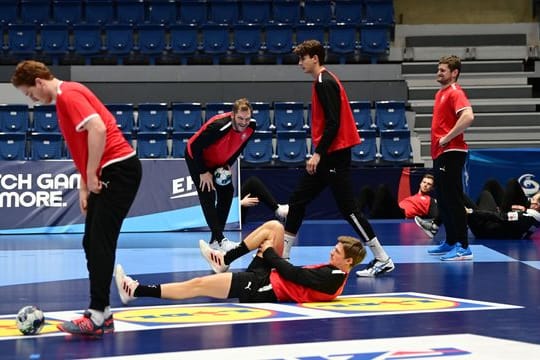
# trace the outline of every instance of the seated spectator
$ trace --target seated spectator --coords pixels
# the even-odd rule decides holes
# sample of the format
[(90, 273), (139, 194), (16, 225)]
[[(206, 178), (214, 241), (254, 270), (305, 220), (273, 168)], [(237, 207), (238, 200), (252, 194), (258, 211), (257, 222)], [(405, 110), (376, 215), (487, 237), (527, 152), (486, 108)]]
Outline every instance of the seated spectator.
[[(527, 238), (540, 226), (540, 192), (536, 193), (529, 202), (516, 178), (508, 181), (505, 191), (495, 180), (490, 180), (485, 184), (477, 202), (473, 201), (464, 194), (469, 228), (475, 237), (479, 239), (516, 239)], [(415, 219), (416, 222), (428, 236), (433, 237), (437, 232), (441, 223), (440, 218), (436, 217), (432, 220)]]
[(412, 219), (416, 216), (423, 218), (434, 218), (438, 216), (437, 205), (436, 201), (430, 194), (434, 186), (434, 177), (430, 174), (425, 174), (420, 183), (418, 193), (404, 198), (398, 202), (388, 185), (384, 184), (380, 185), (375, 192), (369, 187), (362, 188), (356, 200), (359, 208), (362, 212), (367, 207), (369, 212), (368, 216), (373, 219)]

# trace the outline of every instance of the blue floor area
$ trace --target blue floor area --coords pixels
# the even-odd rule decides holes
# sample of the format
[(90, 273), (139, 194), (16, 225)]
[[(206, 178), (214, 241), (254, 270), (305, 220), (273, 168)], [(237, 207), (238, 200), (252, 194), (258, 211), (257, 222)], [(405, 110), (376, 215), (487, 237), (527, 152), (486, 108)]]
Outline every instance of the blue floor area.
[[(396, 264), (396, 271), (379, 278), (358, 278), (351, 273), (343, 294), (349, 296), (374, 296), (373, 307), (382, 309), (394, 303), (409, 311), (342, 317), (316, 317), (322, 314), (314, 310), (305, 310), (311, 317), (289, 321), (271, 317), (248, 321), (208, 325), (203, 323), (188, 327), (170, 326), (138, 328), (130, 322), (114, 334), (97, 341), (90, 341), (46, 333), (35, 337), (3, 336), (1, 327), (9, 327), (18, 309), (26, 304), (37, 304), (52, 318), (66, 316), (62, 312), (84, 310), (88, 305), (88, 282), (80, 235), (32, 235), (0, 236), (0, 355), (1, 359), (40, 358), (91, 358), (145, 354), (164, 358), (166, 352), (175, 352), (344, 340), (382, 339), (408, 336), (419, 337), (454, 334), (470, 334), (540, 344), (540, 310), (537, 303), (540, 298), (540, 240), (475, 240), (471, 235), (471, 244), (475, 261), (447, 263), (427, 254), (426, 250), (444, 239), (444, 231), (440, 232), (434, 240), (430, 239), (411, 221), (377, 221), (371, 222), (381, 242)], [(123, 233), (118, 241), (117, 262), (122, 263), (126, 271), (143, 283), (157, 283), (179, 281), (210, 273), (209, 267), (199, 254), (198, 239), (208, 239), (208, 232), (172, 232), (168, 233)], [(292, 249), (291, 261), (298, 265), (326, 262), (338, 235), (354, 235), (348, 224), (342, 221), (306, 221), (300, 231), (298, 244)], [(211, 306), (224, 302), (205, 298), (173, 302), (157, 299), (137, 299), (133, 307), (191, 305)], [(458, 304), (465, 301), (501, 305), (481, 311), (467, 311), (453, 305), (434, 310), (428, 307), (437, 302), (432, 298), (442, 297), (441, 304)], [(113, 285), (111, 291), (111, 305), (120, 315), (132, 307), (123, 307)], [(230, 232), (225, 235), (236, 241), (259, 224), (250, 223), (240, 232)], [(232, 272), (246, 267), (251, 259), (250, 254), (232, 264)], [(405, 299), (397, 294), (412, 293), (428, 294), (422, 299)], [(369, 252), (365, 263), (372, 258)]]

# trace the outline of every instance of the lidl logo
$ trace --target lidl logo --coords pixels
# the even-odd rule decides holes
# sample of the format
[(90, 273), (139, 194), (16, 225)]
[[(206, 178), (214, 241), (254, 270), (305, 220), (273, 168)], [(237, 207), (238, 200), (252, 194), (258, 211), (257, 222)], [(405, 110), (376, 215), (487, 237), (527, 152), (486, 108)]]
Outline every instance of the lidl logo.
[[(15, 336), (24, 336), (18, 329), (16, 325), (15, 318), (10, 319), (0, 319), (0, 337)], [(41, 334), (51, 333), (55, 333), (59, 331), (56, 326), (58, 324), (62, 321), (48, 320), (47, 318), (44, 326), (40, 333)]]
[(454, 301), (434, 298), (422, 298), (407, 296), (386, 296), (382, 297), (361, 297), (345, 298), (330, 302), (306, 303), (302, 305), (305, 307), (333, 311), (361, 311), (365, 312), (382, 311), (400, 311), (423, 310), (445, 309), (458, 307), (459, 303)]

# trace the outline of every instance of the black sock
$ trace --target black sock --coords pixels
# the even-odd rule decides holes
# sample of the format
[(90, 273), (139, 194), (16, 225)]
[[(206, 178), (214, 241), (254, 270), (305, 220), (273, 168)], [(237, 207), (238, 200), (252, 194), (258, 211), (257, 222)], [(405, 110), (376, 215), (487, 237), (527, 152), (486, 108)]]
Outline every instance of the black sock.
[(224, 256), (224, 262), (227, 266), (228, 265), (238, 258), (246, 254), (250, 251), (247, 247), (244, 241), (242, 241), (238, 246), (228, 251)]
[(159, 285), (138, 285), (133, 294), (136, 297), (148, 297), (161, 298), (161, 286)]

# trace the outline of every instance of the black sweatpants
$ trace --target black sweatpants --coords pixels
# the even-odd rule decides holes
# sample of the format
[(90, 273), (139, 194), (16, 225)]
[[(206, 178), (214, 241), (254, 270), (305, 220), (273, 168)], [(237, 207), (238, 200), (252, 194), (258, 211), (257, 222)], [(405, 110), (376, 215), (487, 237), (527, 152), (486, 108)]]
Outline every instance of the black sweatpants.
[[(241, 193), (241, 199), (243, 199), (246, 195), (250, 194), (251, 197), (256, 197), (271, 210), (274, 211), (278, 209), (278, 204), (274, 197), (270, 192), (266, 186), (257, 176), (252, 176), (242, 182)], [(242, 223), (244, 223), (249, 209), (249, 207), (241, 207), (241, 213)]]
[(438, 206), (442, 221), (445, 225), (446, 237), (446, 242), (451, 245), (460, 242), (463, 248), (468, 248), (467, 220), (463, 194), (462, 174), (467, 154), (466, 152), (458, 151), (449, 151), (442, 154), (434, 160), (433, 167), (437, 194)]
[(289, 203), (289, 210), (285, 227), (285, 231), (289, 233), (296, 234), (301, 226), (305, 213), (306, 206), (326, 188), (329, 186), (338, 207), (342, 215), (351, 225), (360, 238), (365, 242), (374, 238), (375, 234), (370, 224), (363, 216), (356, 205), (350, 176), (351, 154), (350, 148), (333, 152), (322, 157), (318, 165), (316, 173), (311, 176), (305, 169), (303, 175), (290, 198)]
[(141, 162), (134, 156), (123, 161), (111, 164), (102, 169), (101, 179), (103, 186), (100, 194), (90, 193), (88, 200), (83, 242), (90, 282), (90, 309), (102, 311), (109, 305), (110, 288), (114, 266), (117, 243), (122, 224), (134, 200), (139, 187), (142, 175)]
[(230, 184), (223, 186), (218, 185), (214, 183), (216, 191), (202, 191), (199, 186), (200, 180), (200, 174), (193, 160), (188, 155), (185, 158), (192, 180), (196, 187), (201, 207), (207, 224), (211, 231), (212, 235), (211, 241), (221, 241), (224, 237), (223, 233), (233, 199), (234, 189), (232, 182)]

